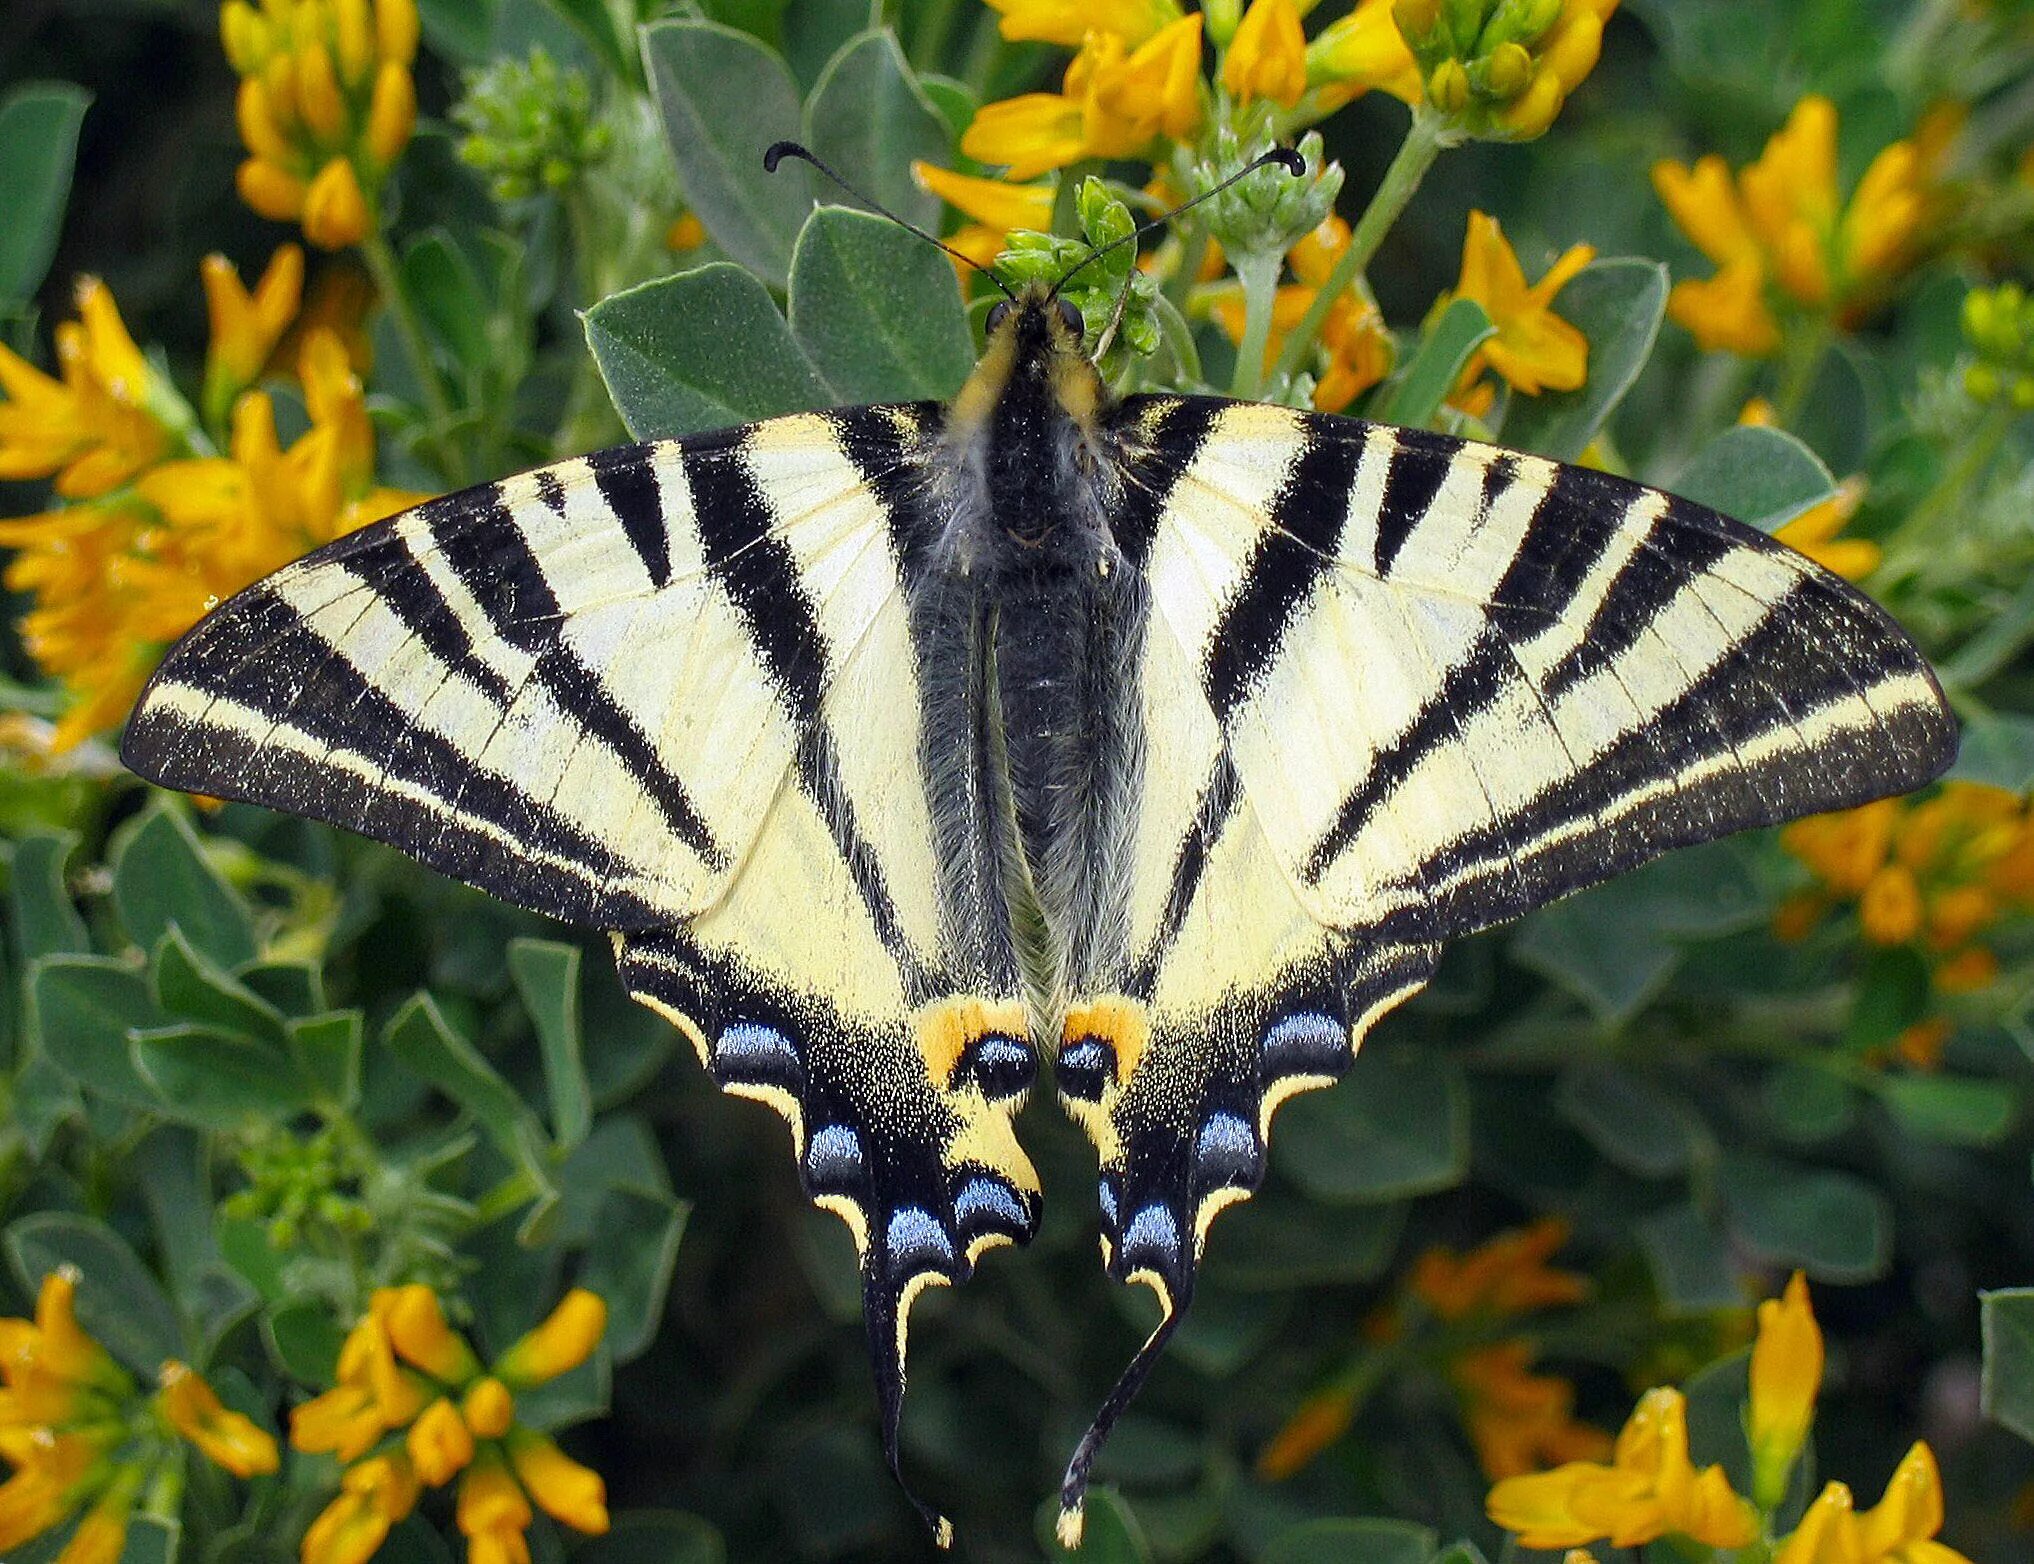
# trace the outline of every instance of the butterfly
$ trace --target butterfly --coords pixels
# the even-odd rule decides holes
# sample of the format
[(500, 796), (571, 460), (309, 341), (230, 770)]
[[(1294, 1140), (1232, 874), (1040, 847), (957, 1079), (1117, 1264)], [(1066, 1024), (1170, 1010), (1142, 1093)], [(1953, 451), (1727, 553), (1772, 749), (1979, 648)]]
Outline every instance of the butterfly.
[[(1042, 1072), (1098, 1148), (1101, 1249), (1110, 1276), (1151, 1289), (1162, 1315), (1082, 1437), (1061, 1487), (1061, 1536), (1075, 1543), (1094, 1455), (1184, 1314), (1214, 1216), (1258, 1188), (1277, 1106), (1337, 1080), (1376, 1021), (1429, 980), (1443, 945), (1688, 844), (1921, 786), (1952, 761), (1957, 729), (1924, 658), (1871, 600), (1766, 535), (1686, 501), (1605, 473), (1418, 430), (1205, 396), (1112, 396), (1084, 351), (1081, 315), (1052, 289), (1028, 288), (993, 307), (979, 364), (952, 402), (846, 408), (606, 451), (444, 497), (335, 541), (219, 606), (166, 655), (124, 733), (123, 760), (153, 782), (307, 815), (397, 846), (432, 868), (541, 914), (610, 931), (622, 984), (681, 1031), (721, 1087), (784, 1116), (806, 1190), (854, 1236), (886, 1454), (896, 1472), (909, 1312), (923, 1288), (966, 1280), (986, 1250), (1035, 1233), (1042, 1191), (1012, 1121)], [(914, 1498), (942, 1544), (948, 1522)]]

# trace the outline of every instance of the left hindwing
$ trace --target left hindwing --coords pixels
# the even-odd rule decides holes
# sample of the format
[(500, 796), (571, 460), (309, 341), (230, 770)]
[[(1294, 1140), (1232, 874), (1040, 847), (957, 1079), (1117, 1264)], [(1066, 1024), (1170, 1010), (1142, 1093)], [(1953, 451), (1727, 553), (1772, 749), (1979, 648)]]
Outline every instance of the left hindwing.
[(1895, 624), (1864, 596), (1763, 534), (1684, 501), (1609, 475), (1431, 434), (1215, 399), (1142, 398), (1119, 413), (1126, 490), (1140, 496), (1117, 540), (1147, 581), (1150, 607), (1138, 682), (1147, 757), (1132, 837), (1128, 953), (1114, 991), (1074, 995), (1062, 1045), (1061, 1090), (1100, 1142), (1111, 1268), (1181, 1298), (1212, 1214), (1257, 1184), (1272, 1110), (1286, 1094), (1339, 1076), (1372, 1020), (1425, 983), (1441, 941), (1505, 920), (1679, 846), (1921, 785), (1949, 764), (1955, 728), (1926, 664)]

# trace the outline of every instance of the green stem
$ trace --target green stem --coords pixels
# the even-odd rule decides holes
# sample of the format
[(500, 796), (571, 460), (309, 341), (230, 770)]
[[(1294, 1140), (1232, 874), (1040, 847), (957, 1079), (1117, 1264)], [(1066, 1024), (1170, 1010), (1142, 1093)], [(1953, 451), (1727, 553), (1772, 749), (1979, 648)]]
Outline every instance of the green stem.
[(1287, 337), (1273, 379), (1290, 379), (1305, 365), (1336, 300), (1362, 276), (1383, 239), (1400, 216), (1437, 156), (1450, 142), (1443, 119), (1424, 112), (1415, 112), (1407, 134), (1351, 235), (1350, 244), (1315, 297), (1307, 313)]
[(1283, 257), (1275, 253), (1237, 256), (1231, 261), (1244, 289), (1245, 325), (1232, 376), (1230, 395), (1243, 400), (1255, 399), (1262, 389), (1264, 360)]
[(429, 424), (427, 446), (445, 477), (456, 487), (462, 487), (469, 481), (463, 452), (448, 438), (453, 411), (421, 324), (402, 286), (394, 257), (385, 237), (377, 231), (361, 242), (359, 249), (384, 303), (389, 310), (423, 392)]
[(1179, 263), (1164, 285), (1163, 291), (1166, 298), (1183, 316), (1186, 312), (1189, 298), (1206, 256), (1209, 239), (1206, 231), (1196, 228), (1187, 232), (1183, 238)]
[(1775, 394), (1775, 417), (1780, 427), (1791, 430), (1807, 398), (1833, 336), (1834, 326), (1830, 318), (1826, 315), (1815, 318), (1812, 323), (1790, 337), (1783, 378)]

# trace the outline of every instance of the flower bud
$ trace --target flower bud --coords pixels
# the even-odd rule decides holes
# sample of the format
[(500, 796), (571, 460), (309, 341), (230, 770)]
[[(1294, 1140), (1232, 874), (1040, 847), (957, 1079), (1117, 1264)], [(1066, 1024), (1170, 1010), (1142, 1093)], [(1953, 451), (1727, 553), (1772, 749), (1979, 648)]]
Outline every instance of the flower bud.
[(531, 1429), (517, 1429), (507, 1440), (507, 1451), (515, 1474), (534, 1503), (555, 1520), (580, 1532), (596, 1535), (604, 1533), (610, 1528), (604, 1483), (599, 1474), (566, 1456), (553, 1440)]
[(356, 244), (374, 230), (373, 215), (352, 165), (346, 158), (333, 158), (322, 168), (303, 195), (302, 222), (306, 238), (323, 249), (336, 250)]
[(408, 70), (393, 63), (383, 63), (376, 73), (367, 121), (365, 139), (368, 152), (377, 163), (385, 167), (393, 163), (407, 144), (414, 129), (416, 108), (413, 78)]
[(1533, 61), (1525, 47), (1515, 42), (1506, 42), (1491, 53), (1484, 65), (1484, 78), (1487, 89), (1492, 96), (1504, 100), (1514, 99), (1526, 88), (1532, 77)]
[(314, 44), (296, 56), (297, 98), (305, 124), (317, 138), (328, 144), (335, 144), (343, 137), (347, 127), (347, 107), (329, 51), (321, 44)]
[(498, 1438), (505, 1434), (513, 1423), (515, 1410), (512, 1394), (499, 1379), (489, 1376), (478, 1380), (467, 1391), (462, 1404), (462, 1415), (469, 1429), (478, 1438)]
[(1427, 87), (1429, 99), (1436, 109), (1446, 114), (1459, 114), (1469, 103), (1470, 85), (1465, 69), (1459, 60), (1451, 56), (1442, 61), (1428, 78)]
[(334, 27), (338, 66), (349, 88), (358, 88), (367, 80), (377, 60), (376, 27), (370, 0), (333, 0)]
[(511, 1388), (523, 1388), (544, 1383), (574, 1369), (590, 1357), (605, 1330), (607, 1311), (605, 1302), (598, 1295), (584, 1289), (573, 1289), (546, 1319), (506, 1351), (494, 1366), (494, 1375)]
[(419, 39), (419, 18), (415, 0), (375, 0), (375, 13), (378, 53), (383, 61), (407, 67), (413, 63)]
[(426, 1485), (441, 1487), (473, 1460), (476, 1448), (472, 1431), (449, 1400), (441, 1397), (432, 1403), (410, 1427), (405, 1440), (405, 1447), (418, 1476)]

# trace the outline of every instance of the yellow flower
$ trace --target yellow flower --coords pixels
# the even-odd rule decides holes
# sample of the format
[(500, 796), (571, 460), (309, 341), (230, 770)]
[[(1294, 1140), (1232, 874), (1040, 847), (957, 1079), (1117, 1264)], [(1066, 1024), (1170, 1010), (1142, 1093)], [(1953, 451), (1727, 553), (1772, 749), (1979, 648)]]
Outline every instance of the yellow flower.
[(389, 1431), (407, 1426), (425, 1408), (427, 1387), (398, 1363), (388, 1331), (386, 1315), (391, 1292), (377, 1292), (368, 1313), (350, 1330), (339, 1353), (336, 1388), (296, 1407), (291, 1414), (290, 1443), (306, 1453), (333, 1453), (343, 1464), (357, 1461)]
[(1616, 1547), (1634, 1547), (1674, 1533), (1719, 1548), (1743, 1547), (1758, 1535), (1758, 1519), (1749, 1505), (1732, 1491), (1720, 1465), (1696, 1471), (1688, 1456), (1685, 1402), (1679, 1390), (1656, 1388), (1644, 1396), (1617, 1438), (1611, 1465), (1574, 1461), (1552, 1471), (1505, 1479), (1492, 1488), (1486, 1506), (1492, 1521), (1517, 1534), (1521, 1546), (1546, 1549), (1582, 1546), (1604, 1538)]
[(1496, 220), (1479, 211), (1471, 211), (1465, 238), (1460, 277), (1454, 296), (1472, 299), (1484, 307), (1497, 333), (1479, 349), (1464, 368), (1456, 394), (1465, 394), (1488, 365), (1515, 390), (1530, 395), (1545, 390), (1567, 391), (1579, 388), (1586, 380), (1588, 343), (1579, 330), (1552, 312), (1553, 297), (1595, 257), (1593, 247), (1576, 244), (1559, 257), (1537, 283), (1528, 285), (1518, 260)]
[(1293, 0), (1252, 0), (1226, 49), (1219, 79), (1236, 101), (1245, 104), (1257, 98), (1271, 99), (1288, 108), (1297, 104), (1307, 85), (1306, 42)]
[(30, 1432), (12, 1428), (0, 1430), (0, 1453), (14, 1470), (0, 1487), (0, 1553), (10, 1552), (31, 1539), (61, 1524), (76, 1509), (78, 1488), (102, 1456), (98, 1444), (83, 1437), (40, 1429)]
[(1677, 283), (1669, 311), (1706, 348), (1762, 357), (1777, 350), (1781, 335), (1775, 305), (1785, 302), (1850, 321), (1860, 316), (1908, 264), (1930, 200), (1930, 161), (1915, 141), (1896, 141), (1879, 152), (1846, 203), (1838, 195), (1836, 158), (1837, 118), (1829, 100), (1812, 95), (1801, 100), (1758, 158), (1733, 178), (1723, 158), (1708, 154), (1689, 167), (1668, 159), (1653, 166), (1654, 187), (1678, 226), (1718, 268), (1711, 278)]
[(183, 1437), (197, 1447), (214, 1464), (243, 1479), (275, 1472), (279, 1466), (279, 1453), (275, 1439), (246, 1416), (226, 1408), (210, 1385), (181, 1362), (172, 1361), (163, 1367), (160, 1403), (165, 1419)]
[(1444, 7), (1438, 0), (1397, 0), (1388, 8), (1422, 85), (1407, 102), (1425, 102), (1450, 119), (1459, 131), (1495, 139), (1524, 140), (1542, 135), (1599, 59), (1603, 27), (1619, 0), (1561, 0), (1557, 8), (1512, 6), (1497, 8), (1470, 0)]
[(454, 1513), (457, 1525), (469, 1541), (468, 1564), (526, 1564), (528, 1557), (526, 1534), (535, 1513), (500, 1451), (490, 1446), (479, 1453), (461, 1480)]
[(512, 1395), (499, 1379), (488, 1376), (478, 1380), (467, 1390), (461, 1405), (462, 1418), (471, 1432), (480, 1438), (498, 1438), (507, 1432), (514, 1419), (514, 1403)]
[(1393, 0), (1360, 0), (1353, 10), (1329, 24), (1308, 46), (1306, 56), (1309, 85), (1326, 91), (1326, 107), (1333, 109), (1368, 90), (1383, 90), (1413, 106), (1422, 102), (1421, 71), (1393, 16)]
[(1775, 1564), (1971, 1564), (1964, 1555), (1934, 1540), (1944, 1517), (1939, 1475), (1932, 1452), (1925, 1442), (1916, 1442), (1890, 1480), (1880, 1503), (1862, 1514), (1855, 1513), (1851, 1492), (1843, 1483), (1829, 1482), (1775, 1556)]
[(385, 1541), (390, 1530), (413, 1511), (421, 1489), (406, 1455), (399, 1452), (369, 1458), (349, 1466), (341, 1478), (341, 1493), (310, 1523), (299, 1550), (302, 1564), (367, 1564)]
[(1839, 484), (1836, 493), (1780, 527), (1774, 534), (1778, 539), (1834, 573), (1854, 581), (1863, 579), (1876, 569), (1883, 555), (1879, 545), (1869, 540), (1837, 537), (1857, 512), (1866, 494), (1863, 479), (1852, 477)]
[(1486, 1477), (1496, 1480), (1522, 1475), (1566, 1462), (1599, 1459), (1611, 1452), (1612, 1440), (1603, 1431), (1573, 1419), (1574, 1387), (1561, 1378), (1528, 1372), (1534, 1349), (1526, 1340), (1511, 1340), (1460, 1354), (1450, 1366), (1450, 1374), (1462, 1396), (1464, 1422)]
[(139, 1487), (140, 1472), (129, 1468), (109, 1485), (85, 1516), (57, 1559), (55, 1564), (118, 1564), (124, 1553), (127, 1532)]
[(220, 19), (222, 41), (229, 63), (241, 78), (236, 115), (248, 157), (236, 173), (242, 200), (259, 214), (278, 221), (299, 220), (310, 242), (331, 250), (357, 243), (377, 229), (380, 186), (412, 134), (416, 111), (412, 70), (420, 26), (414, 0), (262, 0), (259, 8), (245, 0), (225, 0)]
[(210, 319), (210, 338), (205, 375), (204, 408), (208, 423), (221, 422), (236, 396), (257, 380), (301, 306), (304, 271), (303, 252), (295, 244), (278, 247), (252, 293), (243, 285), (236, 269), (222, 254), (209, 255), (200, 265)]
[(1582, 1275), (1549, 1267), (1545, 1262), (1568, 1240), (1568, 1223), (1550, 1217), (1520, 1229), (1507, 1230), (1464, 1254), (1438, 1246), (1423, 1253), (1415, 1263), (1407, 1290), (1442, 1320), (1456, 1320), (1472, 1315), (1506, 1317), (1581, 1301), (1589, 1295), (1590, 1282)]
[(405, 1448), (421, 1480), (432, 1488), (444, 1485), (473, 1459), (476, 1448), (472, 1431), (450, 1400), (440, 1397), (429, 1406), (410, 1427), (405, 1439)]
[(0, 387), (8, 399), (0, 405), (0, 480), (54, 478), (57, 495), (68, 500), (102, 498), (170, 450), (173, 440), (155, 412), (158, 394), (152, 371), (124, 325), (110, 291), (95, 278), (81, 279), (75, 296), (80, 319), (61, 323), (54, 333), (61, 381), (51, 378), (0, 345)]
[(1022, 181), (1087, 157), (1126, 158), (1144, 155), (1161, 136), (1176, 140), (1189, 136), (1199, 121), (1201, 17), (1195, 13), (1168, 24), (1131, 51), (1116, 33), (1092, 32), (1067, 70), (1060, 93), (1033, 93), (983, 106), (962, 138), (962, 152), (984, 164), (1005, 165), (1009, 179)]
[(606, 1328), (606, 1304), (598, 1295), (584, 1289), (572, 1289), (547, 1318), (507, 1350), (494, 1364), (493, 1375), (512, 1389), (528, 1388), (555, 1378), (579, 1366), (592, 1354)]
[(1762, 1302), (1757, 1310), (1758, 1330), (1750, 1358), (1750, 1398), (1747, 1430), (1754, 1463), (1754, 1494), (1763, 1509), (1772, 1510), (1784, 1496), (1787, 1479), (1812, 1423), (1824, 1365), (1823, 1338), (1813, 1314), (1805, 1276), (1795, 1271), (1780, 1299)]
[(1353, 1422), (1356, 1404), (1354, 1393), (1338, 1386), (1309, 1397), (1261, 1451), (1256, 1464), (1257, 1475), (1264, 1481), (1285, 1481), (1312, 1462), (1315, 1457), (1342, 1438)]
[(1006, 246), (1008, 233), (1019, 230), (1042, 231), (1050, 228), (1054, 195), (1051, 183), (1019, 184), (961, 174), (924, 161), (915, 161), (911, 166), (914, 182), (972, 220), (945, 242), (980, 265), (988, 267)]
[(1081, 46), (1090, 32), (1111, 33), (1133, 48), (1179, 18), (1182, 12), (1172, 0), (986, 0), (1001, 15), (1000, 32), (1008, 40), (1052, 43), (1072, 48)]
[[(1337, 413), (1390, 372), (1395, 346), (1377, 308), (1360, 286), (1352, 285), (1333, 305), (1321, 329), (1319, 376), (1311, 399), (1315, 408)], [(1266, 371), (1277, 361), (1287, 335), (1304, 318), (1351, 240), (1348, 225), (1332, 214), (1288, 252), (1288, 263), (1298, 283), (1277, 289), (1265, 356)], [(1240, 294), (1232, 292), (1215, 301), (1214, 314), (1232, 340), (1240, 344), (1245, 328), (1245, 308)]]
[(555, 1520), (586, 1534), (602, 1534), (610, 1527), (604, 1484), (598, 1473), (566, 1456), (552, 1439), (534, 1430), (519, 1427), (506, 1439), (506, 1451), (515, 1475), (536, 1505)]
[(439, 1381), (460, 1386), (479, 1373), (479, 1361), (465, 1341), (448, 1327), (439, 1297), (427, 1286), (413, 1284), (389, 1290), (380, 1310), (394, 1350), (401, 1358)]

